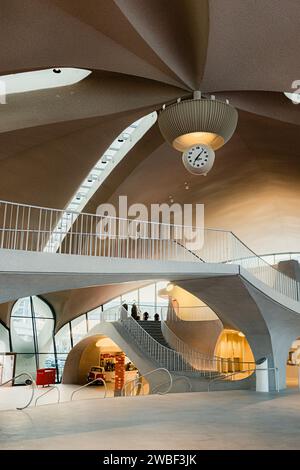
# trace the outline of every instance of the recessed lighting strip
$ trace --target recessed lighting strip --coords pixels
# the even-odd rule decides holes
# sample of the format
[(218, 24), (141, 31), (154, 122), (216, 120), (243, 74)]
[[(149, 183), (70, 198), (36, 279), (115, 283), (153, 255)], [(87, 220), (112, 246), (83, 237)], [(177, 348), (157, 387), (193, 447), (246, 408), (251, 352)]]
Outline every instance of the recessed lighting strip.
[(48, 252), (55, 253), (60, 246), (66, 235), (86, 205), (113, 170), (144, 135), (154, 124), (157, 119), (157, 113), (153, 112), (140, 119), (132, 124), (119, 135), (106, 150), (77, 190), (73, 197), (66, 208), (54, 229), (43, 251)]

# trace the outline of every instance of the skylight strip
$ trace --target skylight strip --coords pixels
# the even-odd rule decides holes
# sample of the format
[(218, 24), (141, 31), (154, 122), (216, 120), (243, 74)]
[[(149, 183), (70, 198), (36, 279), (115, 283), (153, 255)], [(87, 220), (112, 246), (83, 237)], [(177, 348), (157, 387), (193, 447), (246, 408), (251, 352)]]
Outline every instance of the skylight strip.
[[(110, 174), (112, 171), (152, 126), (153, 126), (157, 119), (157, 113), (153, 112), (132, 124), (117, 137), (111, 145), (104, 153), (77, 190), (75, 194), (69, 203), (53, 231), (44, 249), (45, 252), (56, 252), (70, 229), (88, 202)], [(128, 139), (123, 139), (119, 148), (112, 156), (106, 155), (116, 144), (122, 135), (127, 133), (129, 129), (134, 127)], [(98, 175), (87, 186), (87, 180), (96, 171)], [(105, 165), (103, 160), (108, 162)], [(76, 213), (73, 212), (75, 209)]]
[(62, 67), (64, 68), (37, 70), (0, 76), (0, 82), (5, 91), (5, 95), (28, 92), (71, 85), (77, 83), (87, 77), (91, 72), (90, 70), (77, 68)]

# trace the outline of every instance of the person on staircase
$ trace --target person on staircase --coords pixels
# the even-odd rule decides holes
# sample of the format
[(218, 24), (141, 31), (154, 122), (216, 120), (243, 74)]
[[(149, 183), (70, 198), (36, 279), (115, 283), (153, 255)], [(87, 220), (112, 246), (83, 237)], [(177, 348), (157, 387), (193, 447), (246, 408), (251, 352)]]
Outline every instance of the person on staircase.
[(134, 320), (138, 321), (139, 317), (138, 319), (138, 312), (137, 305), (134, 303), (133, 302), (131, 309), (131, 315), (134, 319)]
[(147, 321), (149, 317), (149, 313), (148, 312), (144, 312), (143, 316), (143, 320), (146, 321)]

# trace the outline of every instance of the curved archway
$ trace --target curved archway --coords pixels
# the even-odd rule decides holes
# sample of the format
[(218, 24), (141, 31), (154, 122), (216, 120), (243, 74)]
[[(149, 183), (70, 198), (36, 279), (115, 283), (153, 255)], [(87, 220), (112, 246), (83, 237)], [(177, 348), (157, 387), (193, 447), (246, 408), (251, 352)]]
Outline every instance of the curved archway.
[[(118, 394), (126, 382), (136, 378), (138, 371), (136, 367), (117, 344), (110, 338), (103, 334), (94, 334), (83, 339), (74, 346), (68, 355), (65, 365), (63, 374), (62, 383), (67, 384), (74, 384), (83, 385), (95, 377), (94, 370), (102, 374), (107, 386), (107, 389), (110, 395)], [(93, 377), (89, 376), (92, 372)]]

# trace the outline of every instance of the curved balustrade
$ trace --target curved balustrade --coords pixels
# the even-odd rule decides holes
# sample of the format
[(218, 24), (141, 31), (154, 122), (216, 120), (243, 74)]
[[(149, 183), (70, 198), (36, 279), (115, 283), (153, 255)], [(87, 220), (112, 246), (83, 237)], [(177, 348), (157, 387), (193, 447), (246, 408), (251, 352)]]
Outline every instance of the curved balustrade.
[(157, 363), (157, 365), (165, 368), (170, 371), (180, 371), (184, 370), (193, 371), (193, 367), (189, 364), (185, 363), (181, 355), (175, 351), (164, 346), (159, 343), (150, 335), (146, 332), (138, 322), (131, 317), (124, 320), (120, 320), (122, 325), (125, 329), (133, 338), (144, 353), (146, 352), (151, 359)]
[(219, 359), (213, 359), (206, 357), (202, 357), (201, 366), (199, 369), (195, 367), (189, 362), (185, 360), (183, 354), (173, 349), (168, 348), (159, 343), (150, 335), (149, 335), (139, 323), (131, 317), (124, 320), (120, 320), (121, 324), (132, 337), (144, 353), (147, 353), (150, 358), (157, 363), (157, 365), (165, 368), (170, 371), (179, 372), (196, 372), (198, 377), (211, 377), (220, 370), (222, 369), (227, 360)]
[(197, 370), (202, 371), (215, 371), (221, 374), (230, 371), (238, 373), (241, 369), (246, 367), (248, 368), (255, 363), (248, 361), (240, 361), (235, 363), (233, 360), (219, 357), (220, 356), (210, 356), (193, 349), (183, 341), (169, 328), (165, 322), (162, 322), (161, 326), (162, 332), (168, 344), (181, 355), (185, 362), (190, 364), (196, 372)]
[(233, 263), (240, 266), (259, 280), (279, 293), (295, 300), (299, 300), (299, 283), (272, 266), (251, 250), (231, 232), (172, 224), (132, 220), (123, 218), (105, 217), (94, 214), (80, 213), (73, 211), (68, 211), (68, 216), (70, 220), (69, 228), (57, 227), (57, 222), (62, 218), (65, 211), (0, 201), (0, 248), (4, 249), (43, 252), (49, 240), (54, 234), (59, 246), (57, 252), (65, 254), (146, 260), (156, 260), (162, 262), (171, 261), (182, 262)]
[[(132, 383), (134, 384), (133, 388), (131, 389), (131, 393), (133, 393), (136, 387), (140, 385), (141, 383), (141, 379), (159, 371), (163, 371), (167, 373), (169, 380), (167, 383), (169, 383), (168, 389), (162, 392), (157, 391), (158, 385), (156, 388), (156, 392), (154, 392), (160, 394), (158, 395), (163, 395), (168, 393), (171, 389), (173, 384), (173, 379), (168, 369), (161, 367), (156, 369), (155, 369), (136, 378), (132, 379), (124, 384), (121, 391), (121, 396), (125, 396), (128, 385)], [(165, 384), (160, 384), (159, 386), (166, 384), (164, 383)]]

